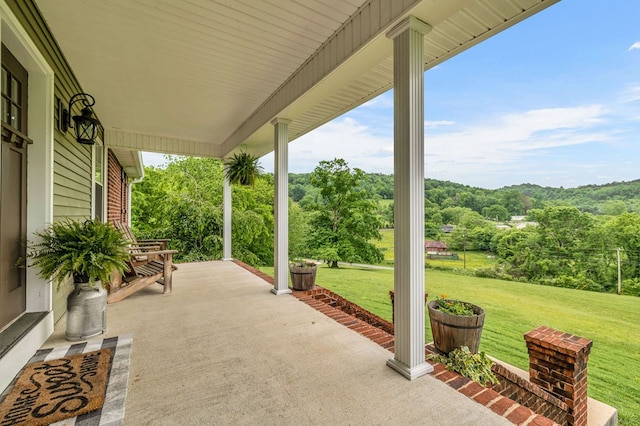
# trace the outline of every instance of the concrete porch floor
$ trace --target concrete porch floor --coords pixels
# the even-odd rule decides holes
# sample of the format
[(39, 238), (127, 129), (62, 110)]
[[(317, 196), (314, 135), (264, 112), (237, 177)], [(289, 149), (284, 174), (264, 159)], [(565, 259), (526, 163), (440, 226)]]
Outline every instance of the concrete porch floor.
[[(509, 421), (431, 376), (426, 376), (410, 382), (385, 365), (392, 354), (372, 341), (345, 327), (289, 295), (276, 296), (269, 292), (272, 286), (234, 263), (218, 261), (182, 264), (174, 274), (173, 294), (163, 295), (161, 286), (149, 287), (121, 302), (107, 306), (108, 333), (100, 338), (133, 333), (133, 342), (125, 417), (126, 425), (268, 424), (323, 425), (393, 424), (464, 425), (512, 425)], [(64, 318), (43, 347), (64, 345)]]

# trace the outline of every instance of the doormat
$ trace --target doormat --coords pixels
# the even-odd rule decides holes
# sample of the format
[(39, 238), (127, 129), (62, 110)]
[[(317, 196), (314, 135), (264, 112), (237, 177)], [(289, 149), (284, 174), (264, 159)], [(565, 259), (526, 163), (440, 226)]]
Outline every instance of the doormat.
[(103, 406), (112, 349), (108, 348), (81, 354), (73, 355), (63, 358), (29, 364), (23, 370), (9, 394), (0, 405), (0, 425), (13, 424), (48, 425), (55, 422), (87, 413)]
[[(67, 425), (85, 426), (101, 425), (118, 426), (124, 423), (125, 402), (129, 372), (129, 364), (132, 340), (132, 335), (125, 335), (105, 339), (79, 343), (60, 347), (38, 350), (23, 371), (13, 383), (0, 396), (0, 425), (26, 424), (31, 425), (40, 424)], [(42, 423), (33, 417), (22, 423), (17, 422), (18, 410), (14, 409), (11, 413), (15, 418), (5, 418), (5, 404), (12, 400), (32, 408), (42, 404), (31, 404), (25, 396), (20, 400), (11, 399), (11, 394), (19, 386), (20, 378), (36, 363), (44, 362), (53, 365), (64, 365), (62, 360), (78, 355), (85, 355), (85, 369), (92, 368), (99, 357), (91, 356), (87, 360), (86, 356), (95, 352), (108, 353), (107, 363), (106, 394), (103, 387), (102, 393), (104, 403), (92, 410), (81, 415), (77, 412), (71, 412), (78, 404), (74, 406), (68, 402), (66, 406), (60, 404), (60, 411), (67, 409), (67, 419), (60, 417), (56, 420), (49, 419)], [(66, 377), (52, 375), (46, 377), (50, 379), (49, 384), (59, 384), (60, 395), (71, 392), (65, 381)], [(57, 367), (56, 374), (61, 372), (65, 367)], [(95, 383), (95, 379), (91, 377), (90, 383)], [(89, 402), (93, 402), (93, 398), (89, 398)], [(87, 387), (87, 383), (82, 384)]]

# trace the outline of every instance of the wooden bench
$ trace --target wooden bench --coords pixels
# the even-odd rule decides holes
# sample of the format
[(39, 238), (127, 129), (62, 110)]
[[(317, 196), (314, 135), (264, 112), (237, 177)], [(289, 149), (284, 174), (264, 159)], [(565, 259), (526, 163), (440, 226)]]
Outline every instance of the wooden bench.
[(126, 239), (130, 242), (129, 249), (133, 256), (134, 254), (134, 264), (143, 264), (150, 260), (157, 257), (157, 255), (154, 257), (146, 252), (156, 250), (167, 250), (167, 245), (170, 240), (168, 239), (137, 239), (132, 230), (128, 225), (118, 221), (113, 221), (112, 223), (116, 229), (120, 231)]
[(178, 251), (165, 249), (169, 240), (137, 240), (128, 226), (118, 222), (113, 222), (114, 226), (121, 231), (130, 244), (131, 259), (128, 263), (129, 269), (124, 275), (113, 278), (109, 286), (109, 294), (107, 298), (107, 303), (115, 303), (154, 283), (158, 283), (164, 286), (163, 294), (172, 293), (172, 272), (178, 268), (172, 262), (173, 255)]

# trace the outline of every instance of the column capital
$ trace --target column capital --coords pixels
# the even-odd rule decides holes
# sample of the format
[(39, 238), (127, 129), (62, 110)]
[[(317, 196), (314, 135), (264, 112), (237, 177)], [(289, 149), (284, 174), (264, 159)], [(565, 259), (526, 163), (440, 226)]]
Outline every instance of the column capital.
[(280, 117), (275, 117), (271, 122), (272, 125), (283, 124), (290, 124), (292, 120)]
[(419, 19), (411, 15), (401, 21), (397, 24), (390, 30), (386, 33), (386, 37), (392, 39), (396, 38), (399, 35), (406, 30), (410, 29), (420, 33), (424, 35), (431, 31), (432, 29), (431, 25), (428, 24)]

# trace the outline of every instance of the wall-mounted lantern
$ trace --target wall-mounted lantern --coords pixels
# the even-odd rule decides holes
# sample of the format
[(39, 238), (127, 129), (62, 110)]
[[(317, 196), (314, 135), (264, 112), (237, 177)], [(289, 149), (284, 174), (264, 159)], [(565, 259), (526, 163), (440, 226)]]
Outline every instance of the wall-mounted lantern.
[[(69, 101), (68, 108), (63, 110), (62, 115), (62, 131), (66, 132), (69, 127), (74, 128), (77, 142), (87, 145), (94, 145), (100, 121), (93, 117), (93, 113), (90, 107), (95, 104), (95, 99), (91, 95), (84, 93), (79, 93), (72, 96)], [(71, 126), (71, 111), (72, 105), (77, 102), (81, 102), (85, 106), (81, 111), (81, 115), (72, 116), (75, 125)]]

